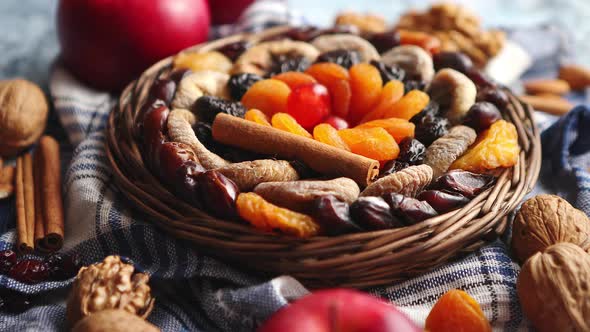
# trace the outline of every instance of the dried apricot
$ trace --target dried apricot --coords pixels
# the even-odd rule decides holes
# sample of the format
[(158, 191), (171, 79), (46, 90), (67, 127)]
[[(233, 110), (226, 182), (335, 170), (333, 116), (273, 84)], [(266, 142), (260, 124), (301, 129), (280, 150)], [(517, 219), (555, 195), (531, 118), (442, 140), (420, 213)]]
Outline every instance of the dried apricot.
[(276, 113), (282, 113), (286, 112), (288, 98), (290, 94), (291, 90), (287, 84), (281, 81), (273, 79), (265, 79), (267, 80), (262, 80), (255, 83), (250, 87), (241, 99), (242, 104), (248, 109), (252, 109), (253, 108), (258, 109), (265, 113), (266, 115), (271, 116)]
[(384, 114), (384, 118), (389, 118), (394, 117), (408, 120), (418, 113), (428, 105), (430, 98), (425, 92), (418, 90), (412, 90), (405, 95), (397, 102), (388, 109)]
[(331, 97), (332, 113), (345, 119), (349, 111), (351, 96), (351, 88), (349, 82), (349, 72), (343, 67), (334, 63), (329, 63), (317, 63), (309, 67), (306, 71), (306, 73), (312, 76), (321, 84), (327, 87)]
[(464, 291), (455, 289), (447, 292), (438, 300), (427, 317), (425, 324), (425, 330), (432, 332), (462, 331), (467, 332), (483, 332), (492, 331), (490, 324), (477, 301)]
[(269, 121), (267, 116), (261, 111), (257, 109), (250, 109), (245, 113), (244, 118), (249, 121), (250, 121), (266, 126), (271, 126), (271, 124)]
[(361, 123), (383, 118), (385, 113), (398, 101), (403, 97), (404, 93), (404, 85), (401, 81), (393, 80), (385, 84), (382, 90), (379, 98), (379, 102), (374, 108), (374, 109), (365, 115), (360, 122)]
[(346, 143), (342, 139), (339, 135), (337, 130), (329, 124), (324, 123), (316, 126), (313, 131), (313, 135), (314, 139), (321, 142), (332, 146), (350, 151), (350, 149)]
[(380, 119), (367, 122), (357, 126), (356, 128), (373, 128), (377, 127), (385, 129), (395, 140), (399, 144), (404, 138), (409, 137), (414, 138), (415, 125), (407, 120), (396, 118), (388, 118), (386, 119)]
[(307, 69), (305, 73), (310, 75), (316, 79), (320, 84), (325, 84), (331, 82), (335, 80), (349, 80), (349, 72), (343, 67), (337, 64), (333, 63), (324, 62), (314, 64)]
[(304, 73), (298, 72), (287, 72), (271, 77), (274, 79), (279, 80), (287, 84), (292, 90), (299, 86), (312, 84), (317, 82), (315, 78), (310, 75)]
[(358, 123), (368, 112), (370, 112), (379, 101), (382, 88), (382, 79), (379, 70), (375, 67), (367, 63), (361, 63), (351, 67), (349, 71), (351, 91), (352, 94), (350, 108), (348, 116), (349, 123), (354, 124)]
[(320, 227), (310, 216), (279, 207), (268, 202), (256, 193), (241, 193), (238, 197), (236, 203), (238, 214), (247, 221), (257, 228), (266, 231), (280, 230), (284, 233), (304, 238), (316, 235), (319, 231)]
[(474, 146), (466, 151), (460, 158), (453, 162), (449, 169), (461, 169), (473, 172), (482, 172), (500, 167), (510, 167), (515, 165), (518, 160), (520, 149), (518, 142), (518, 135), (515, 126), (511, 123), (504, 120), (499, 120), (491, 125), (489, 129), (480, 134)]
[(278, 113), (273, 115), (271, 119), (271, 123), (273, 127), (278, 129), (292, 133), (298, 135), (310, 138), (312, 138), (311, 134), (307, 131), (290, 115), (286, 113)]
[(191, 52), (181, 53), (176, 56), (173, 61), (173, 65), (175, 69), (189, 69), (194, 72), (199, 71), (206, 70), (219, 71), (217, 72), (229, 73), (233, 66), (232, 61), (220, 52), (213, 51), (202, 53)]
[(370, 158), (380, 161), (384, 161), (397, 158), (400, 150), (396, 142), (390, 134), (384, 128), (355, 128), (351, 129), (343, 129), (338, 132), (339, 135), (348, 146), (352, 152)]
[(420, 47), (431, 54), (434, 54), (440, 52), (441, 46), (441, 41), (437, 37), (430, 34), (424, 32), (404, 30), (399, 30), (400, 42), (403, 45), (414, 45)]

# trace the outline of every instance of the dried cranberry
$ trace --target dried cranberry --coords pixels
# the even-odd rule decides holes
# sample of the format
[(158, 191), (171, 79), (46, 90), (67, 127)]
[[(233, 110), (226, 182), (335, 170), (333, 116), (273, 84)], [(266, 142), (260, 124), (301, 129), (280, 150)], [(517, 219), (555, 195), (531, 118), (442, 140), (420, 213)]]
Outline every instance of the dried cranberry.
[(243, 41), (239, 41), (227, 44), (217, 49), (217, 51), (223, 54), (233, 61), (234, 61), (250, 47), (250, 42), (241, 40)]
[(482, 101), (489, 102), (493, 104), (500, 110), (505, 110), (509, 103), (509, 98), (507, 94), (503, 91), (497, 88), (488, 87), (478, 90), (476, 101)]
[(197, 99), (193, 107), (200, 120), (205, 122), (212, 123), (218, 113), (223, 113), (238, 117), (243, 118), (246, 111), (246, 109), (241, 103), (227, 100), (213, 96), (203, 96)]
[(67, 256), (57, 253), (53, 253), (45, 258), (45, 264), (47, 265), (49, 278), (53, 280), (65, 280), (74, 277), (77, 273), (81, 266), (80, 256), (76, 253)]
[(9, 272), (12, 267), (17, 263), (17, 257), (16, 253), (12, 250), (9, 249), (7, 250), (0, 251), (0, 273), (1, 273), (5, 274)]
[(477, 102), (471, 106), (464, 120), (463, 124), (471, 127), (478, 132), (488, 129), (493, 123), (503, 118), (498, 108), (494, 104), (487, 102)]
[(391, 210), (392, 214), (407, 225), (411, 225), (435, 216), (439, 214), (426, 202), (410, 197), (406, 197), (397, 193), (390, 193), (383, 196), (383, 200), (387, 203)]
[(350, 215), (349, 204), (339, 200), (335, 197), (331, 195), (320, 197), (313, 202), (312, 213), (314, 217), (320, 224), (323, 231), (327, 234), (334, 235), (359, 231), (362, 229), (353, 222)]
[(384, 165), (379, 175), (379, 177), (383, 177), (391, 174), (401, 170), (410, 166), (410, 164), (409, 163), (397, 160), (390, 160)]
[(317, 63), (326, 62), (334, 63), (348, 69), (354, 65), (361, 62), (361, 57), (359, 52), (351, 50), (335, 50), (333, 51), (326, 52), (319, 55), (316, 61)]
[(272, 65), (269, 71), (268, 75), (271, 77), (278, 74), (291, 71), (295, 71), (302, 72), (306, 70), (311, 64), (310, 60), (305, 57), (296, 55), (280, 54), (282, 55), (273, 56)]
[(21, 282), (31, 284), (40, 282), (46, 280), (48, 275), (48, 270), (47, 265), (43, 261), (32, 259), (23, 259), (13, 266), (9, 272), (9, 276), (14, 279)]
[(385, 84), (390, 81), (394, 80), (401, 81), (405, 78), (405, 71), (401, 68), (387, 65), (382, 62), (375, 60), (371, 60), (370, 64), (377, 68), (379, 70), (382, 80), (384, 85)]
[(426, 148), (422, 143), (415, 139), (411, 137), (405, 137), (399, 144), (400, 152), (398, 156), (397, 160), (404, 162), (406, 162), (411, 165), (415, 165), (422, 164), (425, 154)]
[(402, 227), (403, 225), (397, 218), (392, 215), (388, 204), (380, 197), (359, 197), (355, 202), (350, 205), (350, 213), (355, 221), (366, 229), (375, 230), (388, 229), (398, 227)]
[(231, 76), (228, 82), (228, 88), (231, 96), (235, 101), (240, 101), (243, 96), (252, 85), (257, 82), (264, 79), (258, 75), (251, 73), (242, 73), (240, 74), (235, 74)]
[(433, 55), (433, 62), (435, 70), (437, 71), (444, 68), (450, 68), (458, 71), (462, 73), (466, 73), (473, 68), (473, 63), (469, 57), (465, 54), (460, 52), (440, 52)]
[(367, 40), (376, 48), (379, 53), (383, 53), (395, 47), (400, 45), (400, 36), (398, 32), (394, 30), (390, 30), (385, 32), (372, 34), (372, 35), (367, 37)]
[(404, 92), (407, 93), (410, 91), (414, 90), (418, 90), (423, 91), (426, 89), (426, 84), (424, 81), (418, 80), (408, 79), (404, 81)]
[(446, 192), (438, 190), (428, 190), (420, 193), (417, 197), (419, 200), (428, 202), (438, 213), (444, 213), (453, 210), (466, 204), (471, 200), (459, 194)]
[(169, 79), (156, 79), (150, 88), (149, 95), (149, 99), (147, 99), (151, 101), (162, 100), (167, 106), (171, 103), (175, 93), (176, 89), (176, 84), (173, 80)]
[(495, 181), (495, 177), (491, 175), (474, 173), (462, 170), (452, 170), (439, 177), (431, 187), (435, 189), (443, 190), (460, 194), (466, 197), (471, 198), (475, 197), (486, 189)]
[(170, 79), (171, 80), (177, 84), (175, 85), (179, 85), (181, 80), (186, 77), (188, 76), (193, 72), (189, 69), (178, 69), (170, 73), (169, 77)]
[(217, 171), (211, 170), (196, 176), (197, 185), (200, 195), (201, 200), (209, 212), (215, 216), (222, 218), (234, 218), (237, 216), (236, 205), (236, 200), (239, 193), (239, 190), (237, 186), (233, 181)]

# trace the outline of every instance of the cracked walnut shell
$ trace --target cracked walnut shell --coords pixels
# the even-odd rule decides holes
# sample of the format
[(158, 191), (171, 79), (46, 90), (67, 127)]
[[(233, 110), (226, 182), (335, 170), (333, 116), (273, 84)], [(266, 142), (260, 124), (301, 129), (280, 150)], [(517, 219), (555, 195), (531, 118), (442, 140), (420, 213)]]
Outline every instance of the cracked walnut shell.
[(121, 309), (145, 319), (153, 309), (154, 301), (151, 295), (150, 288), (148, 284), (149, 278), (145, 273), (134, 273), (133, 265), (123, 263), (119, 256), (108, 256), (102, 262), (81, 268), (74, 282), (67, 304), (67, 318), (70, 324), (74, 325), (79, 320), (93, 313), (108, 309)]

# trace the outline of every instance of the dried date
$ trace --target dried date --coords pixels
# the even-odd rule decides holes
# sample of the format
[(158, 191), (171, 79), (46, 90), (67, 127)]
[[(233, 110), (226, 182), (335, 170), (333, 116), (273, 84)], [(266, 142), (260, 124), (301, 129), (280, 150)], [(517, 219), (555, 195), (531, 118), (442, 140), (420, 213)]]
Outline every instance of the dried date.
[(361, 229), (352, 219), (350, 213), (350, 208), (349, 204), (336, 198), (334, 195), (328, 195), (327, 196), (319, 197), (313, 201), (312, 214), (314, 218), (321, 226), (322, 232), (331, 235), (335, 235), (360, 231)]
[(444, 213), (458, 208), (466, 204), (471, 200), (459, 194), (446, 192), (438, 190), (428, 190), (420, 193), (417, 197), (419, 200), (428, 202), (438, 213)]
[(389, 206), (392, 214), (400, 220), (406, 225), (412, 225), (424, 220), (434, 217), (438, 214), (428, 203), (411, 197), (407, 197), (397, 193), (390, 193), (383, 195), (383, 199)]
[(359, 197), (350, 207), (350, 212), (354, 220), (363, 227), (370, 230), (377, 230), (394, 228), (403, 226), (403, 224), (395, 217), (392, 214), (389, 206), (383, 198), (379, 197)]
[(234, 182), (222, 174), (214, 170), (210, 170), (196, 176), (197, 187), (199, 191), (200, 197), (204, 207), (208, 211), (213, 215), (220, 218), (227, 218), (232, 219), (237, 217), (236, 202), (237, 197), (239, 194), (239, 190)]
[(495, 177), (491, 175), (474, 173), (462, 170), (452, 170), (440, 176), (432, 186), (432, 189), (436, 189), (443, 190), (460, 194), (468, 198), (473, 198), (491, 186), (495, 180)]

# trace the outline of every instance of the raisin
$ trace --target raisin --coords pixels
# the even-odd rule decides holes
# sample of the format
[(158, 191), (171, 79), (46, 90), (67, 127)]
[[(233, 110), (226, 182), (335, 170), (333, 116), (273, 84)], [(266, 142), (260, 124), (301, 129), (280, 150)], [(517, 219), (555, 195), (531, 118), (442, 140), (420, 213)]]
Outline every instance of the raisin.
[(1, 273), (5, 274), (9, 272), (12, 267), (17, 263), (17, 257), (16, 253), (12, 250), (9, 249), (7, 250), (0, 251), (0, 273)]
[(422, 142), (425, 146), (429, 146), (433, 142), (440, 137), (448, 133), (449, 121), (445, 118), (426, 113), (422, 116), (420, 116), (416, 119), (412, 118), (410, 121), (416, 125), (415, 132), (415, 138)]
[(218, 113), (223, 113), (238, 117), (243, 118), (247, 110), (240, 102), (229, 101), (215, 96), (203, 96), (198, 98), (193, 107), (200, 121), (212, 123)]
[(361, 57), (359, 52), (350, 50), (335, 50), (320, 54), (317, 59), (316, 63), (328, 62), (337, 64), (347, 69), (348, 69), (354, 65), (361, 62)]
[(477, 94), (476, 101), (482, 101), (489, 102), (493, 104), (500, 110), (504, 110), (508, 107), (509, 101), (508, 95), (503, 91), (497, 88), (489, 87), (485, 87), (487, 88), (479, 89)]
[(197, 186), (203, 204), (210, 213), (217, 217), (224, 218), (233, 218), (237, 216), (236, 205), (236, 200), (239, 194), (239, 190), (237, 186), (233, 181), (217, 171), (212, 170), (196, 175)]
[(466, 73), (473, 68), (473, 63), (469, 57), (465, 54), (460, 52), (440, 52), (433, 55), (433, 62), (435, 70), (437, 71), (444, 68), (451, 68), (465, 74)]
[(417, 165), (423, 163), (425, 155), (426, 147), (422, 143), (417, 140), (410, 137), (406, 137), (399, 143), (400, 153), (398, 156), (397, 160), (407, 163), (411, 165)]
[(392, 215), (402, 221), (406, 225), (411, 225), (438, 215), (438, 213), (426, 202), (411, 197), (407, 197), (397, 193), (390, 193), (383, 195), (382, 199), (387, 203), (391, 210)]
[(501, 119), (502, 119), (501, 113), (495, 105), (489, 102), (477, 102), (471, 106), (463, 122), (464, 124), (473, 128), (478, 132), (488, 129), (493, 123)]
[(377, 50), (380, 54), (400, 45), (400, 37), (399, 33), (395, 30), (386, 31), (381, 33), (376, 33), (371, 35), (366, 38)]
[(31, 259), (25, 259), (20, 261), (15, 265), (11, 269), (9, 273), (10, 277), (16, 280), (24, 283), (31, 284), (37, 283), (46, 280), (48, 275), (48, 269), (47, 264), (39, 260)]
[(359, 197), (355, 202), (350, 205), (350, 213), (355, 221), (365, 228), (371, 230), (375, 230), (388, 229), (398, 227), (402, 227), (403, 225), (397, 218), (393, 216), (388, 205), (382, 197)]
[(243, 40), (239, 41), (227, 44), (217, 49), (217, 51), (223, 54), (227, 57), (233, 61), (234, 61), (242, 54), (251, 46), (251, 43), (247, 41)]
[(371, 60), (369, 63), (378, 69), (382, 79), (384, 86), (388, 82), (393, 80), (398, 81), (403, 81), (405, 77), (405, 72), (402, 68), (398, 67), (392, 66), (387, 65), (377, 60)]
[(306, 70), (311, 64), (310, 60), (303, 56), (297, 56), (284, 54), (273, 56), (273, 63), (269, 71), (269, 77), (282, 73), (292, 71), (302, 72)]
[(228, 87), (232, 98), (237, 101), (240, 101), (244, 95), (253, 84), (263, 79), (263, 78), (258, 75), (251, 73), (243, 73), (239, 74), (235, 74), (231, 76), (228, 82)]
[(410, 91), (415, 90), (425, 91), (426, 87), (426, 83), (424, 81), (418, 80), (413, 80), (409, 79), (404, 81), (404, 90), (406, 94)]
[(410, 166), (410, 164), (409, 163), (397, 160), (390, 160), (384, 165), (379, 175), (379, 178), (386, 176), (399, 171), (406, 168)]
[(438, 190), (428, 190), (420, 193), (417, 197), (419, 200), (428, 202), (438, 213), (444, 213), (455, 209), (467, 204), (470, 200), (464, 196), (459, 194), (446, 192)]
[(469, 198), (473, 198), (492, 185), (495, 180), (495, 177), (491, 175), (474, 173), (462, 170), (453, 170), (444, 174), (438, 178), (430, 188), (437, 189), (459, 194)]
[(362, 229), (355, 223), (354, 223), (350, 215), (350, 208), (348, 203), (339, 200), (331, 194), (327, 196), (320, 197), (313, 201), (313, 215), (320, 224), (324, 233), (331, 235), (335, 235), (360, 231)]

